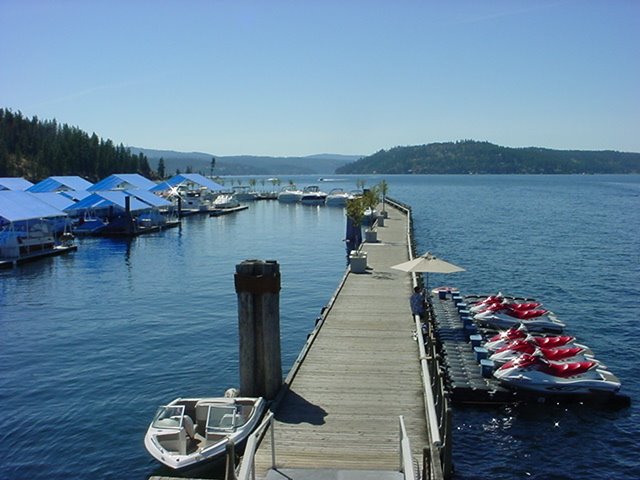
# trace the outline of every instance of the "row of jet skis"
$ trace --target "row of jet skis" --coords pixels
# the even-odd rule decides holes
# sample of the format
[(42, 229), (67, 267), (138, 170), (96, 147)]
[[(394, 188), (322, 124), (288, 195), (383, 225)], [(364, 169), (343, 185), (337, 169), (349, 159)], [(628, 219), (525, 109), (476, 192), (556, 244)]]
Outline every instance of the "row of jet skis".
[(609, 371), (606, 366), (596, 359), (592, 351), (586, 346), (577, 342), (575, 337), (562, 334), (565, 325), (551, 312), (543, 308), (541, 303), (528, 301), (523, 302), (499, 294), (482, 298), (472, 303), (467, 302), (469, 312), (477, 325), (498, 332), (486, 340), (483, 346), (488, 352), (488, 357), (495, 365), (493, 376), (508, 387), (537, 393), (583, 395), (613, 394), (619, 391), (621, 384), (618, 378)]

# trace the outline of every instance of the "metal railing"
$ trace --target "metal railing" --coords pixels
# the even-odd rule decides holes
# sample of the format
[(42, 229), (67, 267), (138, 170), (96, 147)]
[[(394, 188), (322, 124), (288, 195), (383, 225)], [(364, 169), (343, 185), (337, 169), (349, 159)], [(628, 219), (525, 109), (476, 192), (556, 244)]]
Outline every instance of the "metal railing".
[(276, 463), (275, 452), (275, 443), (273, 423), (274, 421), (274, 414), (270, 410), (261, 423), (253, 433), (249, 437), (246, 444), (243, 456), (237, 471), (227, 468), (225, 476), (225, 480), (255, 480), (255, 454), (268, 428), (270, 427), (271, 437), (271, 445), (272, 463), (271, 468), (275, 468)]
[[(428, 443), (423, 450), (423, 466), (422, 479), (449, 479), (452, 475), (451, 446), (451, 423), (452, 413), (440, 368), (437, 352), (437, 344), (431, 327), (426, 333), (426, 339), (422, 327), (422, 320), (418, 315), (414, 316), (424, 392), (425, 414), (428, 425)], [(407, 239), (409, 247), (409, 259), (412, 260), (415, 256), (415, 248), (411, 210), (409, 206), (400, 202), (387, 198), (388, 203), (405, 212), (408, 218)], [(418, 276), (412, 273), (412, 284), (415, 288), (419, 283)], [(429, 325), (433, 317), (430, 301), (429, 305), (428, 318)]]
[(417, 479), (416, 472), (414, 465), (411, 448), (410, 441), (406, 431), (404, 420), (404, 416), (400, 415), (399, 418), (399, 422), (400, 456), (400, 472), (403, 472), (405, 479), (413, 480)]
[[(274, 413), (269, 411), (261, 423), (253, 433), (249, 436), (241, 462), (237, 471), (229, 467), (234, 451), (233, 445), (227, 451), (227, 469), (225, 475), (225, 480), (256, 480), (255, 463), (255, 454), (265, 435), (268, 428), (270, 432), (271, 452), (271, 468), (276, 469), (276, 457), (274, 427)], [(415, 480), (419, 478), (419, 468), (417, 471), (413, 460), (410, 442), (406, 429), (403, 416), (399, 416), (399, 471), (403, 473), (406, 480)]]

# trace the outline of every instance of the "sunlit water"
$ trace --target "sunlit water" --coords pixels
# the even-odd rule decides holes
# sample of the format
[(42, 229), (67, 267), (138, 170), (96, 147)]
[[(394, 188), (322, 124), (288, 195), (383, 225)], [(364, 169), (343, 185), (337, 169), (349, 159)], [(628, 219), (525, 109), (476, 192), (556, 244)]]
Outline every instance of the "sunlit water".
[[(157, 406), (178, 396), (217, 395), (238, 384), (237, 303), (233, 279), (236, 264), (246, 259), (277, 259), (282, 272), (281, 317), (283, 368), (289, 370), (322, 308), (331, 298), (345, 269), (344, 216), (342, 209), (260, 202), (232, 217), (188, 217), (180, 228), (128, 241), (105, 239), (82, 239), (77, 252), (0, 273), (0, 479), (144, 478), (156, 472), (156, 465), (143, 448), (143, 434)], [(464, 273), (430, 276), (429, 285), (452, 284), (466, 293), (502, 292), (536, 297), (568, 323), (568, 330), (588, 346), (623, 381), (623, 391), (632, 397), (632, 408), (613, 411), (583, 407), (457, 408), (454, 413), (454, 460), (457, 478), (640, 478), (636, 452), (640, 425), (636, 401), (639, 392), (637, 330), (640, 287), (640, 176), (388, 176), (389, 195), (412, 206), (419, 251), (428, 250), (467, 269)], [(336, 181), (320, 183), (327, 190), (336, 187), (354, 189), (357, 177), (337, 177)], [(317, 183), (314, 177), (293, 177), (301, 185)], [(382, 177), (365, 177), (368, 186), (377, 183)]]

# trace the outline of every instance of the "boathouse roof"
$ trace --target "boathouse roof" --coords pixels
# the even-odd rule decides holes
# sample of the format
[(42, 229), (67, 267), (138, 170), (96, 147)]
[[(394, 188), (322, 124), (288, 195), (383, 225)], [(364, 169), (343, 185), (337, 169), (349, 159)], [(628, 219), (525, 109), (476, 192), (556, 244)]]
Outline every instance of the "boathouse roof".
[(218, 183), (207, 178), (200, 174), (192, 173), (187, 173), (183, 174), (179, 174), (149, 189), (154, 192), (162, 192), (170, 189), (170, 188), (185, 184), (193, 184), (208, 188), (209, 190), (216, 191), (224, 190), (224, 187)]
[(31, 195), (41, 201), (48, 204), (62, 212), (66, 208), (76, 203), (74, 199), (65, 196), (58, 192), (45, 192), (39, 193), (27, 192)]
[(131, 195), (144, 202), (154, 207), (164, 207), (173, 206), (172, 202), (160, 197), (148, 190), (142, 189), (132, 189), (125, 192), (130, 195)]
[(78, 201), (83, 199), (91, 195), (92, 193), (85, 190), (69, 190), (67, 191), (61, 191), (57, 193), (60, 195), (66, 197), (77, 202)]
[(74, 213), (79, 211), (113, 207), (124, 211), (126, 207), (126, 197), (130, 197), (130, 209), (132, 212), (137, 211), (148, 210), (152, 207), (148, 204), (122, 191), (102, 191), (93, 193), (80, 201), (66, 208), (64, 212)]
[(35, 193), (77, 190), (82, 191), (86, 190), (92, 186), (92, 183), (78, 176), (52, 176), (43, 180), (28, 188), (27, 191)]
[(6, 190), (0, 192), (0, 220), (7, 222), (12, 222), (29, 220), (42, 218), (66, 216), (64, 212), (39, 199), (32, 194), (22, 191), (14, 191)]
[(156, 184), (143, 176), (138, 174), (113, 174), (88, 188), (85, 189), (92, 192), (102, 191), (134, 189), (139, 188), (148, 190), (154, 187)]
[(13, 177), (0, 177), (0, 191), (8, 190), (13, 191), (23, 191), (27, 189), (34, 184), (23, 178)]

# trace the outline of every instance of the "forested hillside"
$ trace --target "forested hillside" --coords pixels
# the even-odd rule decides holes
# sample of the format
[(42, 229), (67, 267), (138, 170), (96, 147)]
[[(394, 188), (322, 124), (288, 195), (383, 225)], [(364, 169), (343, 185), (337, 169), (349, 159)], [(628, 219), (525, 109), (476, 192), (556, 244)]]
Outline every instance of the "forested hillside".
[(551, 174), (602, 173), (640, 173), (640, 153), (628, 153), (613, 151), (588, 151), (556, 150), (540, 148), (513, 148), (503, 147), (489, 143), (466, 140), (457, 142), (437, 143), (416, 146), (396, 147), (389, 150), (384, 150), (337, 169), (335, 173), (348, 174), (365, 174), (369, 173), (402, 174), (411, 173), (420, 174)]
[(97, 181), (113, 173), (138, 173), (152, 179), (155, 175), (150, 169), (146, 156), (142, 153), (135, 155), (121, 144), (117, 146), (110, 140), (101, 139), (94, 133), (90, 135), (76, 127), (60, 124), (53, 120), (42, 121), (35, 117), (28, 119), (19, 112), (15, 113), (7, 109), (0, 109), (0, 177), (23, 177), (31, 181), (38, 181), (49, 176), (58, 175), (78, 175), (92, 182)]

